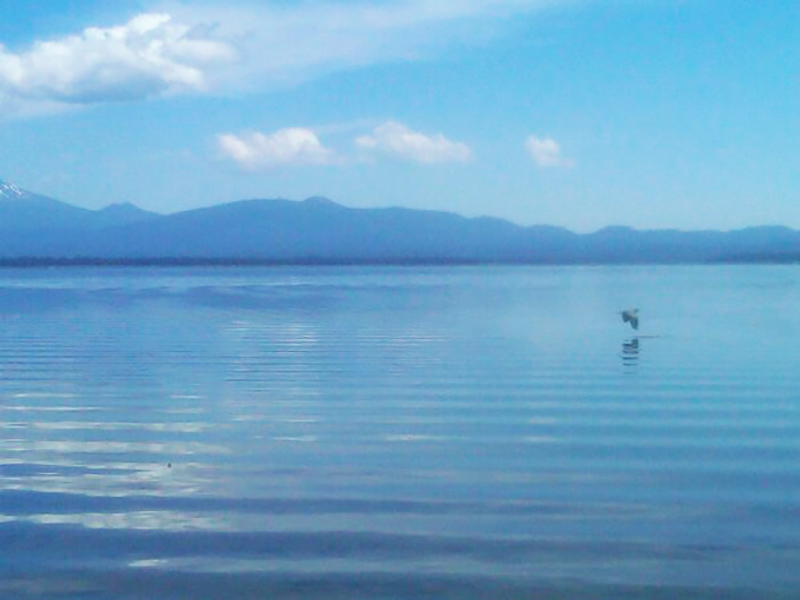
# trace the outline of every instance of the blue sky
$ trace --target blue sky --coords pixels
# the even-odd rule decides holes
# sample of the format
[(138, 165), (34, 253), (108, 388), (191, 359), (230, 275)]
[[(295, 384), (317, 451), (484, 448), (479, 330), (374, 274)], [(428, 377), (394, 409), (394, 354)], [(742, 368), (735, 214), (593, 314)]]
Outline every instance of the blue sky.
[(619, 223), (639, 228), (728, 229), (761, 224), (782, 224), (800, 228), (800, 126), (800, 3), (793, 0), (478, 0), (339, 2), (176, 0), (109, 3), (96, 0), (3, 0), (0, 16), (0, 178), (77, 205), (94, 208), (125, 200), (164, 213), (246, 198), (302, 198), (320, 194), (352, 207), (399, 206), (503, 217), (522, 224), (553, 224), (584, 232)]

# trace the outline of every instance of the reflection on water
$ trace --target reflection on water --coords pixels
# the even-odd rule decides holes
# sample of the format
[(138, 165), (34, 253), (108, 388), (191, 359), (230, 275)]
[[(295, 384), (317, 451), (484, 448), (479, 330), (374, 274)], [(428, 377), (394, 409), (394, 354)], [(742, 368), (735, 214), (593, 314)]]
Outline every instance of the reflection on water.
[[(783, 320), (781, 306), (800, 302), (800, 275), (789, 269), (552, 269), (281, 268), (251, 269), (6, 271), (0, 277), (0, 597), (19, 598), (364, 598), (376, 599), (451, 598), (792, 598), (800, 586), (800, 491), (799, 325)], [(619, 371), (619, 320), (599, 318), (623, 303), (619, 290), (636, 293), (670, 335), (647, 347), (647, 361), (640, 362), (640, 336), (623, 341)], [(695, 306), (713, 304), (720, 309), (698, 323)], [(764, 331), (769, 332), (770, 353), (763, 352)], [(768, 303), (775, 313), (753, 310)]]
[(635, 337), (622, 343), (622, 355), (623, 366), (630, 368), (634, 368), (637, 366), (639, 359), (639, 338)]

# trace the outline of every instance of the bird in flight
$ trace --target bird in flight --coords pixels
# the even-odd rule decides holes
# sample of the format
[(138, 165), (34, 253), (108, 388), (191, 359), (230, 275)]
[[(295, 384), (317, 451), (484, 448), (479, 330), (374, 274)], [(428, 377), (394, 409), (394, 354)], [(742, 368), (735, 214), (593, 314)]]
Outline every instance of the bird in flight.
[(624, 323), (630, 323), (630, 324), (634, 330), (638, 330), (639, 322), (638, 309), (634, 308), (632, 309), (628, 309), (621, 312), (622, 319)]

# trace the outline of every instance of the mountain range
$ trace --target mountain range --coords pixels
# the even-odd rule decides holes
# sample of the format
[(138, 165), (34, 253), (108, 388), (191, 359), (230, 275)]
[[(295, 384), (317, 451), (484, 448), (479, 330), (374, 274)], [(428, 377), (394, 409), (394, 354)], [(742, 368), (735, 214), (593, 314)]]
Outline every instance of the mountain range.
[(543, 226), (526, 227), (493, 217), (467, 218), (452, 213), (395, 208), (355, 209), (318, 197), (300, 201), (278, 200), (246, 200), (165, 215), (143, 210), (131, 204), (115, 204), (100, 210), (88, 210), (21, 189), (17, 186), (0, 180), (0, 260), (6, 264), (91, 262), (286, 263), (502, 263), (571, 264), (747, 262), (800, 260), (800, 232), (782, 226), (754, 227), (729, 232), (661, 230), (640, 231), (625, 227), (608, 227), (590, 234), (577, 234), (559, 227)]

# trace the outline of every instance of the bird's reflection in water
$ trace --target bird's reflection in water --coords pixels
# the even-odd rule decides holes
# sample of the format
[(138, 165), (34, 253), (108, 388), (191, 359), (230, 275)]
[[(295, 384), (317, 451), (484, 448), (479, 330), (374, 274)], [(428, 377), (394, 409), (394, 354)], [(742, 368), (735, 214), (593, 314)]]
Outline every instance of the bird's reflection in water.
[(623, 366), (627, 369), (635, 369), (638, 364), (640, 351), (639, 348), (639, 338), (632, 338), (622, 343), (622, 355)]

